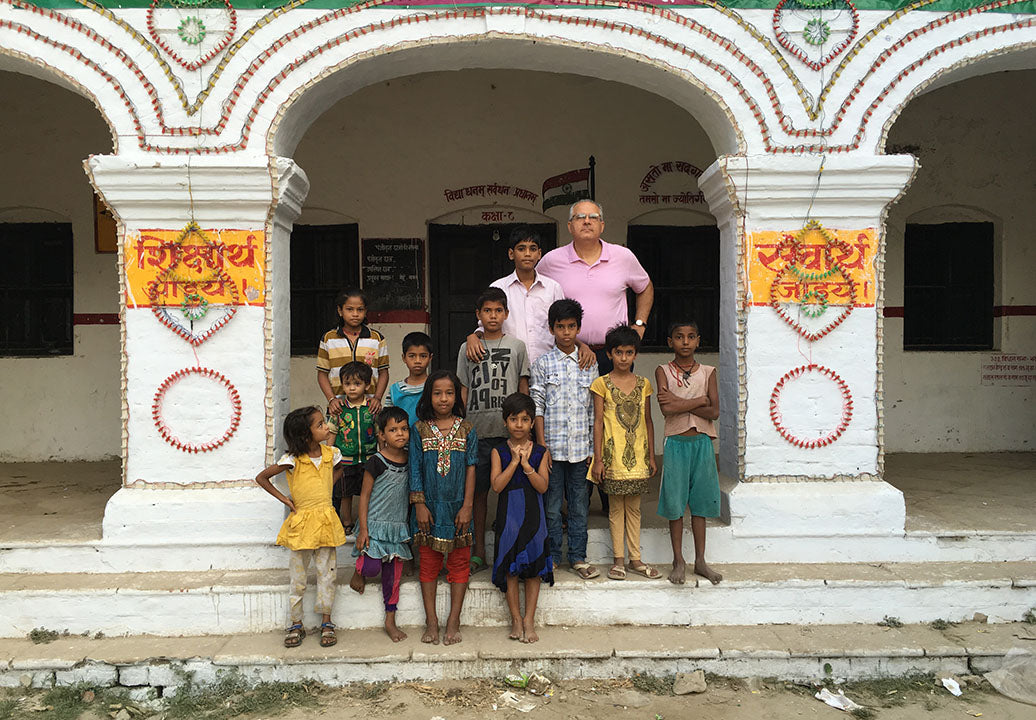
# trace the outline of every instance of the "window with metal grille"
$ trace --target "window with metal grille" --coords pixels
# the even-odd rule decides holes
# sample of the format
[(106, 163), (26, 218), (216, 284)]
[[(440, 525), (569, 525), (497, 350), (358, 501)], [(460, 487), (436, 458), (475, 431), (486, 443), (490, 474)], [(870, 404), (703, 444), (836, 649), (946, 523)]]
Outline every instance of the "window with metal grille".
[(321, 338), (325, 332), (337, 326), (337, 317), (334, 305), (335, 296), (343, 288), (360, 285), (358, 224), (337, 225), (294, 225), (290, 243), (291, 283), (290, 301), (291, 333), (291, 350), (293, 355), (315, 355)]
[[(713, 226), (696, 226), (692, 227), (633, 225), (628, 227), (627, 246), (636, 256), (650, 276), (654, 286), (654, 302), (642, 343), (642, 352), (668, 352), (667, 331), (669, 323), (678, 319), (693, 319), (698, 323), (701, 340), (699, 352), (719, 352), (719, 230)], [(630, 318), (634, 318), (635, 296), (630, 292)]]
[(994, 253), (993, 224), (985, 222), (956, 222), (936, 224), (907, 224), (905, 229), (904, 306), (903, 350), (987, 350), (993, 348), (994, 328)]
[(5, 261), (0, 266), (0, 356), (68, 355), (73, 353), (73, 236), (71, 223), (0, 223), (0, 252)]

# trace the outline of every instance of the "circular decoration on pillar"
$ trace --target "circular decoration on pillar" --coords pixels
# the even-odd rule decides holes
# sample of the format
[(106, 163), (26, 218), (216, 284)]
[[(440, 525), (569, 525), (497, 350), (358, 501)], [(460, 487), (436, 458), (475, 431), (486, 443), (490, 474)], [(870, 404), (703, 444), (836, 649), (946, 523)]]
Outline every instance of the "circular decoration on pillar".
[(177, 32), (181, 40), (190, 45), (198, 45), (203, 41), (207, 33), (204, 23), (199, 17), (190, 16), (181, 21), (178, 27)]
[(807, 22), (803, 31), (803, 37), (806, 42), (811, 45), (818, 46), (822, 45), (827, 41), (831, 34), (831, 30), (829, 24), (817, 16)]
[(192, 321), (200, 320), (204, 317), (208, 310), (208, 300), (200, 294), (194, 293), (187, 293), (181, 306), (184, 316)]
[[(829, 368), (815, 364), (808, 364), (794, 368), (779, 379), (772, 392), (770, 400), (770, 415), (772, 423), (780, 435), (789, 443), (803, 449), (816, 449), (833, 443), (844, 433), (853, 416), (853, 400), (848, 386), (840, 376)], [(782, 393), (787, 383), (808, 374), (825, 377), (833, 381), (840, 394), (842, 402), (841, 416), (838, 425), (832, 430), (817, 438), (807, 439), (795, 435), (785, 426), (780, 407)]]
[[(159, 433), (166, 442), (183, 452), (192, 453), (208, 452), (219, 448), (235, 434), (241, 420), (241, 403), (239, 393), (225, 376), (210, 368), (192, 367), (176, 371), (162, 382), (155, 393), (152, 406), (152, 416)], [(178, 434), (171, 429), (165, 417), (164, 411), (170, 390), (176, 391), (179, 384), (193, 378), (198, 378), (215, 386), (215, 390), (205, 390), (196, 386), (177, 405), (192, 408), (192, 417), (182, 419), (185, 426)], [(211, 424), (217, 425), (217, 430), (207, 439), (184, 439), (183, 435)], [(226, 408), (220, 408), (219, 404), (225, 404)]]

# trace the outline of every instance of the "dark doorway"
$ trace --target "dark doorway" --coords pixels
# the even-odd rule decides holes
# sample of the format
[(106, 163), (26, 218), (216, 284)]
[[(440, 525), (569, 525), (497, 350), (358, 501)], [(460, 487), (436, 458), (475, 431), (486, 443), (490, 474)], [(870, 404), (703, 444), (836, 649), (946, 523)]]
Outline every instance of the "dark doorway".
[[(475, 327), (476, 323), (474, 305), (480, 293), (494, 281), (513, 272), (513, 264), (507, 257), (509, 233), (520, 224), (476, 225), (446, 225), (430, 224), (429, 229), (429, 245), (432, 337), (435, 343), (435, 367), (455, 370), (458, 349)], [(555, 248), (557, 240), (557, 229), (554, 223), (544, 223), (531, 226), (540, 234), (543, 253)]]

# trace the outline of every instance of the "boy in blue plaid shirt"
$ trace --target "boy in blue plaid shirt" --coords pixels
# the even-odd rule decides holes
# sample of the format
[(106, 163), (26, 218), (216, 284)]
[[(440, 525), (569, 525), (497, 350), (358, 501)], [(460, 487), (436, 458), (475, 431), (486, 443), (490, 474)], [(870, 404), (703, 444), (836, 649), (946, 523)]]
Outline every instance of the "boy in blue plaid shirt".
[(550, 549), (555, 567), (560, 566), (563, 534), (562, 503), (567, 498), (568, 505), (568, 557), (573, 571), (585, 580), (597, 577), (600, 572), (586, 561), (588, 494), (587, 475), (588, 463), (593, 455), (593, 434), (594, 408), (589, 387), (599, 374), (596, 362), (586, 369), (579, 368), (579, 351), (576, 338), (581, 328), (583, 309), (575, 300), (563, 299), (553, 302), (548, 311), (548, 325), (555, 341), (554, 347), (535, 361), (531, 367), (530, 392), (536, 407), (535, 429), (537, 441), (549, 449), (551, 461), (547, 491), (544, 498)]

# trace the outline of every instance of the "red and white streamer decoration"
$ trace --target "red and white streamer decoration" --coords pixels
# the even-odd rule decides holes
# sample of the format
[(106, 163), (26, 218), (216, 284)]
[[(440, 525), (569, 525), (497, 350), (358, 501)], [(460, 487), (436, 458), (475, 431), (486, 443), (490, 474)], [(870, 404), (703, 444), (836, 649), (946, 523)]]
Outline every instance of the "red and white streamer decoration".
[[(238, 391), (223, 374), (209, 368), (199, 367), (192, 367), (176, 371), (162, 382), (155, 394), (152, 407), (152, 413), (155, 425), (163, 439), (174, 447), (184, 452), (196, 453), (213, 451), (225, 443), (235, 434), (241, 420), (241, 403)], [(198, 375), (212, 379), (225, 386), (231, 405), (231, 414), (229, 426), (222, 436), (214, 440), (199, 444), (182, 441), (173, 434), (162, 418), (162, 408), (165, 395), (174, 384), (191, 375)]]
[[(843, 434), (852, 419), (853, 411), (852, 395), (847, 384), (838, 374), (829, 368), (813, 363), (797, 367), (783, 375), (773, 389), (770, 401), (770, 417), (779, 434), (788, 442), (800, 448), (815, 449), (831, 444)], [(818, 373), (826, 376), (835, 382), (843, 399), (842, 413), (839, 425), (831, 432), (817, 439), (805, 440), (795, 436), (785, 427), (779, 405), (781, 394), (786, 383), (807, 373)]]

